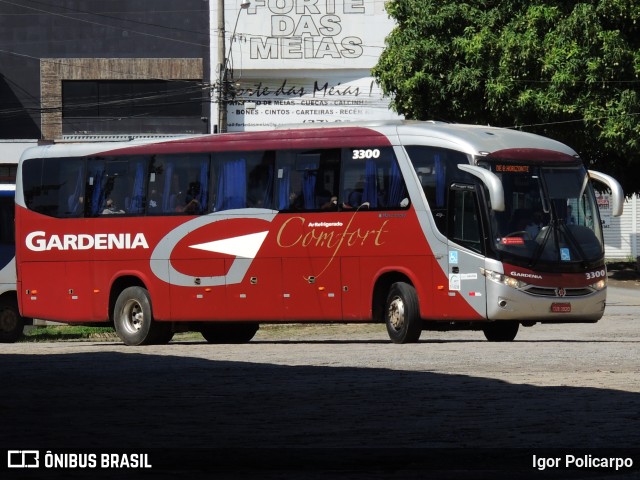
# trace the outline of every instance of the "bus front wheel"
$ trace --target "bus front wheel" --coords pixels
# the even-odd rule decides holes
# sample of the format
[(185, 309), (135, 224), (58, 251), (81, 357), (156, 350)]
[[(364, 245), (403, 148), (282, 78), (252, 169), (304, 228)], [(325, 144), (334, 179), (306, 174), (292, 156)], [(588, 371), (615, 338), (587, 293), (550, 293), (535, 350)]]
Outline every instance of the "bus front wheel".
[(487, 340), (493, 342), (508, 342), (514, 340), (519, 330), (519, 322), (515, 321), (495, 321), (488, 324), (482, 329)]
[(137, 286), (125, 288), (119, 295), (114, 308), (114, 324), (117, 335), (127, 346), (146, 345), (157, 343), (167, 343), (172, 337), (171, 323), (154, 321), (152, 313), (151, 303), (148, 291), (144, 288)]
[(12, 343), (17, 341), (23, 333), (24, 325), (24, 321), (19, 312), (18, 307), (16, 302), (11, 300), (4, 299), (0, 301), (0, 343)]
[(388, 334), (392, 342), (399, 344), (418, 342), (422, 329), (422, 321), (419, 315), (419, 307), (417, 295), (415, 289), (412, 285), (402, 282), (392, 284), (387, 297), (385, 312), (385, 321)]

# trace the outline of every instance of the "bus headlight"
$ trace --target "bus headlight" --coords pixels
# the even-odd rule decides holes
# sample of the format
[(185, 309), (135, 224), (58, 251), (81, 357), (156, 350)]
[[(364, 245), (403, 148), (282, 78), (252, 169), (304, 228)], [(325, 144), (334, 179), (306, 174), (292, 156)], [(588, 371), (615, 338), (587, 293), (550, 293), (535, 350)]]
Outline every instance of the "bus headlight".
[(588, 285), (592, 288), (598, 291), (602, 290), (607, 287), (606, 286), (607, 284), (606, 279), (602, 279), (600, 280), (594, 284)]
[(494, 282), (505, 285), (512, 288), (517, 289), (521, 289), (527, 286), (528, 284), (522, 281), (517, 279), (491, 270), (481, 269), (481, 273), (488, 279)]

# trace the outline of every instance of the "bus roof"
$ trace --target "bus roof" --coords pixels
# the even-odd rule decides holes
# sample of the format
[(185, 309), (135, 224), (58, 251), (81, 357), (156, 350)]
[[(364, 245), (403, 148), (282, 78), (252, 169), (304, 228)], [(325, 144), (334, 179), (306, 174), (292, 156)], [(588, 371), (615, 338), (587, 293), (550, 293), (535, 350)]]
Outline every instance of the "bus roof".
[[(399, 136), (406, 145), (408, 137), (422, 138), (441, 146), (459, 150), (471, 155), (491, 155), (497, 152), (516, 149), (532, 149), (558, 152), (577, 159), (577, 153), (565, 144), (543, 136), (499, 127), (426, 121), (391, 120), (373, 121), (318, 124), (287, 125), (271, 130), (204, 135), (159, 140), (154, 138), (136, 139), (126, 142), (56, 143), (27, 149), (21, 158), (74, 156), (122, 154), (168, 154), (182, 152), (232, 151), (285, 148), (317, 148), (317, 139), (323, 139), (322, 145), (326, 147), (379, 146), (399, 144)], [(324, 141), (330, 130), (330, 141)]]

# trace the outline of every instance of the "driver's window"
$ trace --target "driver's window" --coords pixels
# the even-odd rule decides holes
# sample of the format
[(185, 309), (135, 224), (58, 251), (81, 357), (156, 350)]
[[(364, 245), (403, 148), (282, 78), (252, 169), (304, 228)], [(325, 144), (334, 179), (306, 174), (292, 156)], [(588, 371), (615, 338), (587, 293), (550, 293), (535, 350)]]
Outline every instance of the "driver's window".
[(482, 238), (482, 229), (477, 199), (474, 185), (459, 185), (453, 184), (450, 190), (449, 219), (448, 238), (452, 241), (471, 250), (479, 253), (483, 253), (484, 249)]

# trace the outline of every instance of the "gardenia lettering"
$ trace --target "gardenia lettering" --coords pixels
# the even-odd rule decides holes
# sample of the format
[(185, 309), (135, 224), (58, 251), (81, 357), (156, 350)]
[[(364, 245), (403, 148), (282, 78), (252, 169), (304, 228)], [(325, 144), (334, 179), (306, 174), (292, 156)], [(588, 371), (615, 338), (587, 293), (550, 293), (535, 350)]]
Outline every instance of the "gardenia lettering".
[(33, 251), (68, 250), (89, 250), (134, 249), (139, 248), (148, 249), (149, 245), (143, 233), (116, 233), (80, 234), (48, 235), (43, 231), (35, 231), (27, 235), (25, 241), (27, 248)]

